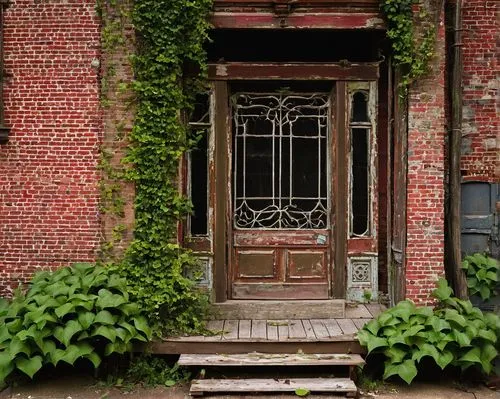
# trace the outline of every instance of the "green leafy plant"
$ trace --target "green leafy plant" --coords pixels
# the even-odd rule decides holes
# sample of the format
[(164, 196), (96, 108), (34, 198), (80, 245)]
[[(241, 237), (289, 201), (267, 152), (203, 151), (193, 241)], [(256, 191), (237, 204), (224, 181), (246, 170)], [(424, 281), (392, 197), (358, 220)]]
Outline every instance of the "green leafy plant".
[(472, 255), (466, 256), (462, 262), (462, 268), (466, 271), (469, 295), (473, 296), (479, 294), (484, 301), (490, 299), (493, 295), (497, 295), (496, 288), (498, 281), (498, 276), (500, 268), (498, 260), (480, 253), (477, 253)]
[(174, 386), (177, 382), (188, 381), (190, 374), (186, 369), (182, 368), (176, 363), (173, 365), (169, 364), (166, 360), (160, 357), (145, 354), (133, 360), (127, 372), (126, 380), (134, 384), (141, 383), (148, 387), (161, 385), (168, 386)]
[(436, 28), (429, 20), (429, 15), (423, 7), (417, 17), (420, 19), (420, 25), (423, 25), (423, 31), (419, 37), (417, 37), (415, 26), (415, 16), (412, 7), (415, 1), (411, 0), (381, 0), (380, 7), (387, 21), (387, 36), (391, 43), (393, 59), (395, 66), (399, 67), (402, 72), (401, 81), (401, 86), (405, 89), (411, 83), (428, 72), (428, 64), (434, 53), (434, 48), (436, 36)]
[(32, 378), (45, 364), (57, 365), (61, 361), (73, 365), (79, 358), (87, 359), (94, 367), (98, 367), (103, 357), (115, 353), (122, 354), (131, 350), (134, 342), (147, 342), (151, 337), (151, 330), (138, 305), (130, 301), (125, 280), (106, 268), (85, 263), (79, 263), (53, 272), (45, 271), (35, 274), (26, 294), (18, 293), (10, 302), (4, 299), (0, 300), (0, 383), (16, 369)]
[(204, 293), (196, 288), (194, 279), (185, 278), (197, 264), (194, 256), (176, 243), (178, 222), (191, 211), (191, 202), (180, 194), (178, 187), (178, 172), (179, 162), (184, 152), (192, 146), (195, 141), (189, 134), (185, 121), (188, 114), (192, 111), (195, 98), (198, 93), (206, 90), (205, 81), (207, 67), (204, 47), (209, 26), (207, 22), (212, 0), (180, 0), (173, 2), (169, 0), (136, 0), (133, 4), (132, 17), (137, 36), (137, 53), (133, 58), (135, 80), (131, 86), (136, 96), (136, 112), (134, 124), (130, 137), (132, 147), (124, 161), (132, 167), (127, 170), (126, 177), (135, 183), (135, 218), (134, 239), (127, 250), (124, 260), (118, 269), (127, 280), (130, 294), (147, 313), (156, 330), (162, 329), (187, 331), (201, 328), (206, 300)]
[(452, 297), (452, 290), (444, 279), (439, 279), (438, 287), (433, 294), (440, 302), (436, 308), (426, 307), (417, 307), (413, 302), (406, 300), (389, 309), (367, 324), (357, 333), (360, 344), (368, 348), (368, 353), (382, 353), (385, 357), (383, 380), (396, 374), (409, 384), (418, 374), (418, 365), (423, 357), (430, 357), (442, 369), (450, 365), (459, 367), (463, 370), (473, 366), (486, 374), (492, 373), (492, 362), (498, 354), (500, 329), (500, 317), (492, 313), (484, 314), (467, 301)]

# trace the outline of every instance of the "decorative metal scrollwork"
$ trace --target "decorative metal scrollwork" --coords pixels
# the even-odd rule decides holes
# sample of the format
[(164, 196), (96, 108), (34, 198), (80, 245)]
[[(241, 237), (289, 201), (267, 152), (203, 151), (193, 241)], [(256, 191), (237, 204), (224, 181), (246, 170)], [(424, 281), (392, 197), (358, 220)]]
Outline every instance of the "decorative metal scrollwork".
[(233, 215), (235, 228), (244, 229), (322, 229), (328, 227), (329, 199), (328, 159), (329, 115), (330, 100), (328, 94), (262, 94), (240, 93), (232, 96), (233, 108), (233, 160), (234, 194)]

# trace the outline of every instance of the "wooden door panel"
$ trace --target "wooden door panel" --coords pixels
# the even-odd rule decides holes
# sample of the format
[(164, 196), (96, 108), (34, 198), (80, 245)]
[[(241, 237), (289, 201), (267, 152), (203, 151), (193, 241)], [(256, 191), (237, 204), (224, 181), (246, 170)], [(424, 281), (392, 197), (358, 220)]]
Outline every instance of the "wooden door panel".
[(235, 250), (236, 260), (236, 271), (237, 279), (255, 279), (268, 281), (269, 280), (277, 280), (279, 277), (277, 271), (277, 263), (278, 265), (277, 255), (278, 255), (276, 250), (262, 249), (254, 249), (250, 250)]
[(310, 281), (313, 279), (324, 279), (327, 275), (327, 264), (328, 255), (326, 250), (293, 250), (286, 250), (287, 268), (288, 273), (287, 276), (287, 281), (301, 280)]

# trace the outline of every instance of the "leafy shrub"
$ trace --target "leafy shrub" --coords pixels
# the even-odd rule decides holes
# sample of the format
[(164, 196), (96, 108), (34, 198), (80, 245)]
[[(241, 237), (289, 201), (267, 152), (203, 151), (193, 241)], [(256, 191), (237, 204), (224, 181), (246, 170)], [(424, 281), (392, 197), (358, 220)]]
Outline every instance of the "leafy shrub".
[(368, 323), (357, 333), (360, 344), (367, 347), (369, 353), (383, 353), (386, 358), (383, 376), (384, 380), (393, 375), (398, 375), (409, 384), (418, 373), (417, 366), (423, 357), (431, 357), (442, 370), (449, 365), (460, 367), (463, 371), (472, 365), (488, 375), (492, 370), (492, 362), (498, 354), (500, 329), (500, 317), (492, 313), (483, 314), (479, 309), (472, 306), (471, 302), (452, 297), (452, 290), (444, 279), (440, 279), (434, 295), (439, 301), (437, 308), (419, 307), (409, 300), (403, 301), (379, 315), (376, 319)]
[(45, 271), (35, 274), (26, 295), (17, 294), (11, 302), (1, 299), (0, 304), (0, 384), (12, 372), (17, 369), (31, 377), (45, 364), (57, 365), (61, 360), (73, 366), (77, 359), (84, 358), (91, 362), (94, 367), (98, 367), (103, 356), (130, 351), (134, 342), (139, 341), (147, 342), (151, 337), (151, 331), (139, 307), (134, 303), (130, 303), (124, 279), (104, 268), (90, 264), (81, 263), (52, 272)]
[(171, 386), (175, 385), (178, 381), (186, 381), (190, 375), (186, 369), (182, 368), (176, 363), (172, 366), (164, 359), (160, 357), (147, 354), (148, 355), (143, 355), (133, 360), (127, 372), (126, 380), (134, 384), (141, 383), (147, 386), (156, 386), (160, 385)]
[(495, 290), (498, 280), (498, 275), (500, 268), (498, 260), (478, 253), (465, 257), (462, 263), (462, 267), (466, 272), (469, 295), (473, 296), (474, 295), (479, 294), (484, 301), (490, 299), (490, 297), (497, 294)]

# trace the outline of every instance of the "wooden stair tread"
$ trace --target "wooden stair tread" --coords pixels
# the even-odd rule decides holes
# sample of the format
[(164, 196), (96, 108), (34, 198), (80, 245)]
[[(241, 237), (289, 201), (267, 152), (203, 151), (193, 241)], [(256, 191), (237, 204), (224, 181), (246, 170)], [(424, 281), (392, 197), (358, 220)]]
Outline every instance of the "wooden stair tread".
[(182, 354), (179, 359), (178, 364), (184, 366), (308, 366), (318, 366), (322, 365), (339, 366), (353, 366), (365, 364), (363, 358), (357, 354), (304, 354), (300, 353), (292, 354), (276, 354), (258, 353), (239, 354)]
[(221, 392), (247, 392), (251, 393), (262, 392), (292, 392), (300, 388), (309, 390), (311, 392), (318, 392), (357, 393), (357, 388), (353, 381), (348, 378), (295, 378), (291, 379), (219, 379), (193, 380), (190, 389), (190, 394), (195, 396), (206, 393)]

